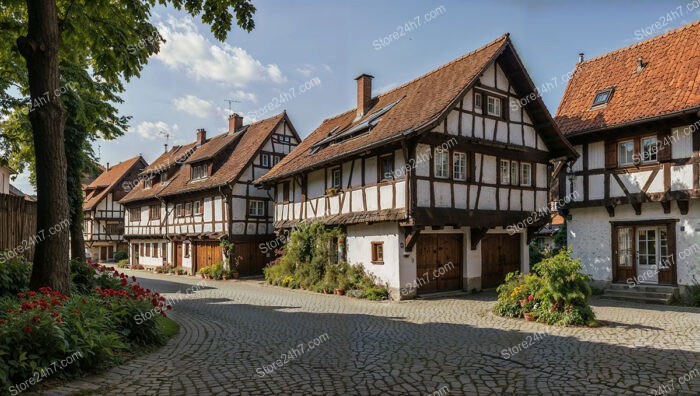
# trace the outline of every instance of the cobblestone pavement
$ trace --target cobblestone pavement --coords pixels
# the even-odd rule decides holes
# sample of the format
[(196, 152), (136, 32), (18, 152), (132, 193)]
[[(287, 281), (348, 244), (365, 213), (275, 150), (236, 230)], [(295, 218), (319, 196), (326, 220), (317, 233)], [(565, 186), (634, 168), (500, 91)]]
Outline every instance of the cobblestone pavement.
[[(174, 304), (171, 316), (181, 324), (181, 331), (163, 348), (105, 372), (43, 392), (48, 395), (278, 395), (448, 395), (479, 395), (502, 394), (514, 395), (563, 394), (569, 395), (660, 394), (659, 386), (674, 384), (673, 394), (700, 394), (700, 309), (637, 305), (594, 299), (595, 314), (605, 325), (600, 328), (559, 328), (494, 316), (491, 312), (496, 296), (492, 293), (440, 299), (381, 303), (267, 286), (256, 280), (223, 282), (206, 281), (208, 288)], [(171, 294), (203, 280), (192, 277), (166, 276), (134, 271), (145, 287)], [(535, 340), (533, 332), (547, 333)], [(283, 362), (282, 353), (292, 357)]]

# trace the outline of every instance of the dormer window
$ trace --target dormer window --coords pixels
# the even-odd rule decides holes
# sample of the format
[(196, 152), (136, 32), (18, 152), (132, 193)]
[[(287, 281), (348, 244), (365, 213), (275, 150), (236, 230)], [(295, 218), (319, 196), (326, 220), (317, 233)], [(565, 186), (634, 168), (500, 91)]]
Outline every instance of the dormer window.
[(151, 189), (152, 187), (152, 176), (150, 175), (145, 179), (144, 180), (144, 189)]
[(613, 89), (614, 88), (610, 88), (600, 91), (598, 91), (595, 95), (592, 107), (603, 105), (608, 103), (612, 95)]
[(199, 164), (201, 165), (196, 165), (192, 167), (192, 180), (196, 180), (206, 178), (208, 175), (208, 168), (207, 164)]
[(168, 176), (167, 172), (164, 172), (160, 174), (160, 183), (162, 184), (166, 184), (168, 180)]
[(493, 116), (500, 117), (502, 116), (502, 112), (501, 99), (493, 96), (488, 96), (487, 99), (487, 114)]

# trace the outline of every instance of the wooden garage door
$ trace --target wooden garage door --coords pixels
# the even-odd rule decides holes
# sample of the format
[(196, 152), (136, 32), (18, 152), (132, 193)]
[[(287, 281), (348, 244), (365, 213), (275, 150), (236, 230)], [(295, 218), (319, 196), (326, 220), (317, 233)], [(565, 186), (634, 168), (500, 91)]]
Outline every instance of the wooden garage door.
[(513, 271), (520, 270), (520, 235), (496, 234), (488, 234), (481, 240), (482, 252), (482, 288), (491, 288), (499, 286), (504, 281), (506, 274)]
[(245, 243), (235, 243), (237, 254), (242, 257), (238, 267), (240, 276), (244, 276), (261, 275), (267, 259), (259, 247), (259, 243), (253, 242), (247, 242)]
[(417, 277), (415, 283), (418, 294), (462, 289), (462, 234), (422, 234), (417, 241)]
[(202, 267), (209, 266), (222, 262), (223, 259), (222, 250), (218, 242), (195, 242), (195, 268), (193, 269), (195, 272), (202, 268)]

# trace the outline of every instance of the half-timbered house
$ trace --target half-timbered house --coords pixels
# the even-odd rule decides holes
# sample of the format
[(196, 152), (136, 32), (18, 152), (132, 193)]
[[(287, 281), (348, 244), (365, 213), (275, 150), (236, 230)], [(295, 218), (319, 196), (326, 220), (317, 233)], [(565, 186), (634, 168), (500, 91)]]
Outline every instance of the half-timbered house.
[(528, 271), (527, 239), (547, 218), (527, 220), (537, 208), (547, 208), (551, 161), (574, 158), (576, 154), (560, 133), (540, 98), (522, 101), (536, 90), (508, 35), (391, 91), (372, 97), (372, 76), (364, 74), (357, 77), (357, 108), (326, 120), (289, 155), (257, 182), (275, 190), (275, 227), (286, 230), (302, 223), (319, 219), (327, 224), (344, 226), (346, 233), (346, 259), (351, 264), (359, 264), (387, 284), (395, 297), (404, 298), (427, 292), (489, 288), (499, 285), (508, 271), (519, 270)]
[(237, 255), (243, 257), (238, 268), (242, 276), (259, 274), (268, 257), (257, 246), (273, 236), (272, 202), (266, 191), (255, 187), (251, 182), (266, 173), (292, 150), (300, 140), (288, 116), (285, 112), (276, 116), (243, 126), (243, 118), (236, 114), (230, 116), (228, 132), (208, 139), (204, 129), (198, 130), (196, 141), (190, 144), (173, 147), (142, 172), (140, 181), (122, 201), (127, 208), (126, 219), (126, 236), (130, 242), (133, 262), (146, 266), (172, 265), (193, 273), (203, 267), (221, 262), (225, 256), (219, 243), (225, 238), (235, 243)]
[(114, 259), (114, 254), (119, 250), (127, 251), (127, 245), (124, 239), (124, 207), (118, 202), (129, 192), (123, 185), (128, 185), (138, 178), (139, 174), (148, 164), (140, 155), (110, 167), (108, 163), (105, 170), (94, 180), (84, 188), (85, 197), (83, 205), (84, 217), (83, 233), (87, 251), (90, 255), (91, 259), (99, 261), (109, 261)]
[[(574, 201), (567, 205), (569, 243), (594, 279), (611, 285), (609, 294), (647, 292), (635, 298), (667, 300), (677, 285), (689, 285), (700, 281), (700, 202), (699, 198), (700, 130), (700, 21), (640, 43), (585, 61), (582, 54), (557, 112), (556, 120), (561, 130), (581, 155), (560, 184), (561, 189), (573, 193)], [(655, 287), (634, 287), (642, 284)]]

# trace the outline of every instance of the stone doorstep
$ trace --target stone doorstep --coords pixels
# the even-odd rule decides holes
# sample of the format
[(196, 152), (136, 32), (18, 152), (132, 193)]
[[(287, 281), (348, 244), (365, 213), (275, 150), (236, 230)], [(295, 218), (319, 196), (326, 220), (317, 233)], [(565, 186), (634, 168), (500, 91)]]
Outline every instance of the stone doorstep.
[(626, 284), (610, 284), (605, 290), (601, 297), (603, 298), (640, 303), (659, 304), (667, 305), (673, 302), (678, 295), (678, 287), (651, 285), (644, 285), (638, 284), (631, 288)]

